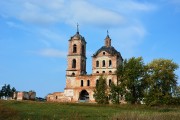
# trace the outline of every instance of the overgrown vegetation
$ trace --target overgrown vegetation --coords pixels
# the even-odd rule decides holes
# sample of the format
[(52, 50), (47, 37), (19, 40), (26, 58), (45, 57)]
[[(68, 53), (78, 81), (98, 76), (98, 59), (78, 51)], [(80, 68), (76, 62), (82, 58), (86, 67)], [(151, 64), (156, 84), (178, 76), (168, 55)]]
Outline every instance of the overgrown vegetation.
[(173, 103), (172, 103), (172, 99), (179, 96), (174, 95), (176, 94), (175, 93), (177, 85), (177, 77), (175, 73), (174, 72), (178, 67), (178, 65), (171, 60), (161, 59), (158, 59), (154, 60), (146, 66), (148, 66), (148, 72), (147, 70), (148, 76), (148, 77), (146, 80), (147, 86), (146, 84), (145, 94), (144, 99), (145, 97), (145, 102), (147, 105), (151, 105), (166, 104), (175, 104)]
[(180, 116), (179, 111), (180, 111), (180, 107), (174, 106), (168, 106), (150, 107), (143, 105), (128, 105), (130, 104), (122, 105), (114, 105), (110, 104), (106, 105), (92, 104), (88, 104), (66, 103), (50, 103), (46, 102), (24, 101), (2, 101), (1, 99), (0, 104), (0, 119), (5, 120), (96, 120), (128, 120), (132, 120), (136, 119), (141, 120), (157, 120), (155, 119), (162, 120), (179, 120)]
[(94, 90), (94, 95), (95, 101), (99, 104), (108, 104), (108, 93), (107, 89), (106, 78), (105, 78), (102, 76), (100, 76), (97, 84), (96, 85), (95, 92)]
[(105, 84), (106, 79), (102, 77), (100, 77), (100, 79), (104, 79), (104, 82), (99, 83), (95, 90), (95, 98), (98, 104), (104, 104), (103, 100), (106, 101), (108, 95), (113, 104), (119, 104), (122, 97), (123, 96), (127, 102), (132, 104), (145, 103), (145, 104), (150, 106), (165, 105), (179, 105), (180, 103), (180, 87), (177, 86), (177, 76), (175, 72), (179, 66), (171, 60), (165, 59), (156, 59), (149, 63), (150, 64), (145, 65), (142, 57), (138, 57), (138, 58), (133, 57), (131, 58), (123, 61), (123, 63), (118, 67), (116, 72), (117, 76), (117, 83), (112, 83), (110, 87), (110, 90), (109, 95), (105, 94), (108, 88), (104, 87), (106, 83)]
[(120, 83), (119, 85), (121, 89), (123, 89), (124, 92), (120, 94), (126, 95), (125, 96), (126, 101), (132, 103), (132, 104), (139, 103), (143, 98), (143, 91), (145, 84), (144, 85), (145, 73), (145, 66), (142, 57), (137, 58), (133, 57), (128, 60), (125, 60), (123, 64), (123, 70), (122, 72), (118, 72), (116, 73), (122, 74), (120, 80), (119, 78)]
[(13, 86), (11, 90), (11, 88), (10, 84), (6, 85), (5, 83), (4, 87), (3, 85), (0, 91), (0, 99), (3, 98), (10, 98), (11, 97), (12, 98), (13, 97), (13, 93), (17, 91), (16, 90)]

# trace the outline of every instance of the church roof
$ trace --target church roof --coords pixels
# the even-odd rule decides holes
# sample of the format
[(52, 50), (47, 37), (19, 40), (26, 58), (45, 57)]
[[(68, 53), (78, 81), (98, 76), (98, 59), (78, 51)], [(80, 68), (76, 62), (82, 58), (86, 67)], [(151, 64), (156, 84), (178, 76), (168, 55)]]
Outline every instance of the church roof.
[(79, 32), (75, 32), (77, 33), (73, 36), (71, 38), (69, 41), (71, 41), (73, 39), (81, 40), (85, 42), (86, 43), (85, 39), (81, 34), (80, 36)]
[(100, 52), (105, 51), (111, 55), (116, 55), (120, 57), (122, 59), (123, 59), (120, 53), (121, 52), (119, 52), (112, 46), (111, 45), (111, 37), (110, 39), (109, 34), (107, 30), (107, 35), (105, 39), (105, 40), (104, 44), (105, 42), (104, 46), (102, 46), (95, 54), (94, 53), (92, 57), (96, 57)]
[(115, 48), (111, 46), (107, 47), (108, 46), (102, 46), (94, 55), (93, 53), (93, 57), (96, 57), (100, 52), (105, 51), (110, 54), (113, 55), (117, 55), (122, 58), (122, 57), (120, 53), (121, 52), (118, 52)]

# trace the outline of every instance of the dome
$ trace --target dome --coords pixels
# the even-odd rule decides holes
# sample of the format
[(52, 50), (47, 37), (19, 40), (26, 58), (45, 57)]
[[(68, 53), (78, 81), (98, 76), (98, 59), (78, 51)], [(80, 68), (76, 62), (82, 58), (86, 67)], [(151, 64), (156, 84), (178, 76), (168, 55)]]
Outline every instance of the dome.
[(73, 36), (71, 38), (69, 41), (74, 40), (72, 39), (77, 40), (81, 40), (85, 42), (86, 43), (85, 39), (81, 34), (80, 36), (79, 32), (75, 32), (77, 33)]
[(122, 59), (120, 52), (117, 51), (114, 47), (110, 46), (111, 47), (104, 46), (102, 47), (94, 54), (93, 53), (93, 57), (96, 57), (100, 52), (105, 51), (111, 55), (116, 55), (121, 57)]

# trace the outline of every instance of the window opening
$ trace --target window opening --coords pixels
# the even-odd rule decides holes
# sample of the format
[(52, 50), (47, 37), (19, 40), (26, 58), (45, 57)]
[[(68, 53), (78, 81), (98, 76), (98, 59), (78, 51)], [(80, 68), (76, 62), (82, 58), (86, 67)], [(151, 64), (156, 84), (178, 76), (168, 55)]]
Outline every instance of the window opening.
[(83, 85), (83, 80), (81, 80), (81, 88)]
[(111, 84), (112, 80), (110, 78), (109, 81), (109, 87)]
[(96, 67), (99, 67), (99, 61), (96, 61)]
[(109, 67), (112, 67), (112, 62), (113, 61), (109, 60)]
[(73, 53), (76, 53), (77, 51), (77, 45), (75, 43), (73, 46)]
[(85, 55), (85, 49), (83, 44), (82, 47), (82, 54)]
[(87, 86), (90, 86), (90, 80), (87, 80)]
[(105, 67), (105, 60), (103, 60), (102, 63), (102, 67)]
[(77, 60), (73, 59), (72, 64), (72, 68), (76, 68), (76, 61)]

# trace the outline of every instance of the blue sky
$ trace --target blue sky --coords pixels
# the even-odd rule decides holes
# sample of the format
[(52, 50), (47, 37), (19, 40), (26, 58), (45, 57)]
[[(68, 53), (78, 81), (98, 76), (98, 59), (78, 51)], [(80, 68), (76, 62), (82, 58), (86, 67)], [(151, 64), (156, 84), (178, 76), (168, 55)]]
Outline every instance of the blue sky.
[[(179, 53), (180, 49), (180, 0), (101, 0), (25, 0), (1, 0), (0, 3), (0, 85), (9, 84), (20, 91), (36, 90), (38, 96), (43, 97), (50, 93), (57, 91), (63, 91), (65, 86), (65, 73), (67, 62), (68, 39), (76, 33), (76, 24), (79, 23), (80, 34), (85, 37), (87, 44), (87, 72), (91, 74), (91, 57), (100, 47), (104, 45), (104, 39), (106, 35), (107, 28), (112, 41), (112, 45), (122, 54), (123, 58), (137, 57), (142, 56), (145, 63), (148, 63), (154, 59), (161, 58), (171, 59), (175, 62), (180, 65), (180, 57)], [(180, 77), (180, 70), (178, 69), (175, 73)], [(180, 79), (177, 80), (180, 84)]]

